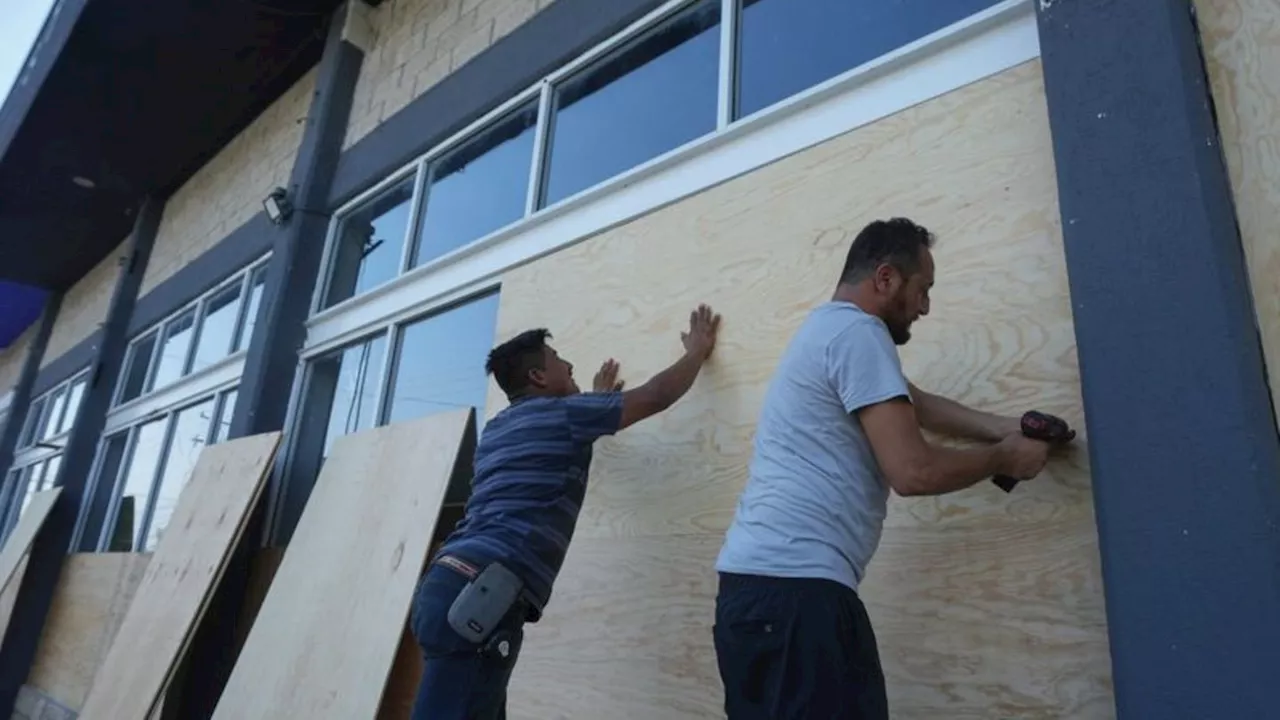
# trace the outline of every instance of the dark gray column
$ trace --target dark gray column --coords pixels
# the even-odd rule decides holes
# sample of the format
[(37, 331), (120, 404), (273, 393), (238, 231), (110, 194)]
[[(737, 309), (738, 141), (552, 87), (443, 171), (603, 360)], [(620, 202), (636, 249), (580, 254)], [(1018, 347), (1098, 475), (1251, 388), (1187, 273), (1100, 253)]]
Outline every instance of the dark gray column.
[(1186, 0), (1062, 0), (1036, 4), (1086, 413), (1118, 713), (1120, 720), (1233, 720), (1274, 716), (1280, 693), (1275, 674), (1280, 665), (1280, 449), (1233, 204), (1190, 3)]
[(0, 483), (9, 471), (33, 393), (33, 388), (37, 379), (44, 354), (63, 299), (63, 294), (59, 292), (50, 295), (46, 301), (38, 322), (39, 326), (29, 348), (19, 377), (12, 391), (8, 414), (0, 433)]
[(11, 715), (18, 690), (26, 681), (82, 504), (98, 441), (103, 429), (115, 382), (119, 375), (128, 340), (128, 324), (155, 239), (164, 204), (147, 198), (139, 209), (122, 269), (110, 302), (99, 345), (90, 367), (91, 373), (78, 415), (65, 447), (59, 477), (63, 491), (31, 548), (28, 563), (0, 649), (0, 715)]
[[(271, 230), (275, 236), (258, 321), (248, 350), (229, 436), (236, 437), (283, 429), (314, 286), (317, 278), (328, 221), (325, 210), (330, 187), (341, 150), (364, 51), (343, 35), (348, 10), (345, 4), (333, 15), (304, 134), (290, 178), (289, 198), (296, 210), (286, 223)], [(178, 684), (166, 702), (166, 716), (191, 720), (210, 717), (236, 659), (236, 628), (245, 600), (251, 559), (259, 548), (265, 522), (265, 499), (275, 491), (265, 493), (247, 528), (245, 538), (232, 557), (223, 580), (195, 636)]]

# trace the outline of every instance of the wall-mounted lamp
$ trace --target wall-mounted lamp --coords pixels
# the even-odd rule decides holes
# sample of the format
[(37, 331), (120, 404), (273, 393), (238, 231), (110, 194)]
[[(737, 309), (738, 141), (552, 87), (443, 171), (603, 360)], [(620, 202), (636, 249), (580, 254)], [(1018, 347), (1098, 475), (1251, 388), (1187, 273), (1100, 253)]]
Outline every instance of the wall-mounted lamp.
[(287, 191), (283, 188), (277, 187), (263, 200), (263, 207), (270, 221), (276, 225), (280, 225), (287, 221), (293, 210), (292, 204), (289, 200)]

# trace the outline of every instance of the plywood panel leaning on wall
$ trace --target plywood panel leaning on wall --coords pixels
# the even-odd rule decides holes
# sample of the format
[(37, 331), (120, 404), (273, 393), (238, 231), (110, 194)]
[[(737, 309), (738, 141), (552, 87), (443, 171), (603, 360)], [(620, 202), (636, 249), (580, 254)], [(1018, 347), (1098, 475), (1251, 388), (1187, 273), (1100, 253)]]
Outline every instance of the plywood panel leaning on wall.
[(32, 495), (18, 522), (0, 550), (0, 587), (7, 585), (11, 580), (62, 491), (61, 486)]
[(63, 568), (27, 683), (67, 707), (78, 710), (82, 707), (96, 673), (119, 629), (144, 574), (151, 555), (134, 553), (78, 553), (68, 556)]
[[(853, 236), (871, 219), (906, 214), (937, 233), (937, 278), (930, 315), (917, 323), (902, 356), (908, 376), (921, 387), (1008, 416), (1034, 406), (1065, 418), (1085, 436), (1042, 78), (1038, 60), (974, 84), (766, 167), (511, 273), (504, 280), (499, 325), (502, 339), (529, 327), (550, 327), (559, 353), (585, 369), (617, 357), (628, 382), (647, 378), (678, 352), (680, 328), (692, 304), (707, 302), (725, 317), (716, 353), (689, 394), (666, 413), (597, 444), (587, 498), (568, 558), (543, 622), (529, 626), (511, 687), (510, 714), (517, 719), (723, 718), (722, 691), (711, 640), (716, 580), (713, 565), (743, 483), (760, 402), (784, 346), (810, 308), (829, 298)], [(1107, 718), (1113, 709), (1099, 560), (1085, 453), (1081, 448), (1008, 496), (987, 482), (959, 495), (892, 501), (883, 540), (862, 587), (886, 668), (893, 717), (955, 719), (1004, 717)], [(502, 405), (494, 392), (490, 413)]]
[(118, 634), (95, 678), (81, 714), (82, 720), (144, 720), (154, 711), (225, 568), (227, 560), (243, 532), (248, 516), (260, 496), (282, 438), (279, 431), (235, 439), (203, 449), (180, 496), (167, 530), (160, 540)]
[(1280, 4), (1272, 0), (1196, 0), (1206, 61), (1219, 124), (1222, 144), (1235, 196), (1238, 219), (1270, 381), (1274, 407), (1280, 408)]
[(475, 435), (474, 409), (467, 408), (394, 424), (338, 438), (326, 460), (248, 638), (213, 715), (214, 720), (280, 720), (286, 718), (341, 720), (375, 717), (405, 628), (413, 592), (421, 575), (448, 484), (460, 467), (459, 458), (471, 452)]

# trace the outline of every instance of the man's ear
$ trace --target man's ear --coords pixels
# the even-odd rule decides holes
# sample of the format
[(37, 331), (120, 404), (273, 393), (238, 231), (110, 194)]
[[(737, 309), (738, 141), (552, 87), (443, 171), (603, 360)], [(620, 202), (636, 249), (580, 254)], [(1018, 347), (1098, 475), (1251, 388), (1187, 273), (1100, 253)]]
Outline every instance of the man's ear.
[(876, 290), (882, 292), (892, 292), (895, 288), (895, 283), (899, 276), (895, 268), (887, 263), (882, 263), (876, 267), (873, 277)]
[(530, 369), (528, 373), (527, 377), (530, 384), (536, 387), (545, 389), (548, 385), (545, 371), (541, 369)]

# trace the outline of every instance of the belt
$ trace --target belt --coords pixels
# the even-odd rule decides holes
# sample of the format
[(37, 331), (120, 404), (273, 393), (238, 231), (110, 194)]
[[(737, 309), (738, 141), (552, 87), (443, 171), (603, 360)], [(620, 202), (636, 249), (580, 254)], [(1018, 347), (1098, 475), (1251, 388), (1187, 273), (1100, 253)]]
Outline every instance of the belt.
[[(445, 554), (436, 558), (433, 564), (446, 567), (464, 576), (469, 580), (473, 581), (480, 575), (480, 568), (465, 560), (454, 555)], [(541, 618), (542, 609), (539, 603), (526, 586), (521, 592), (516, 602), (524, 607), (526, 622), (536, 622)]]

